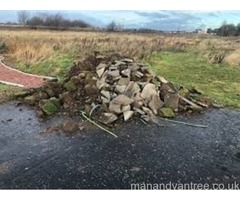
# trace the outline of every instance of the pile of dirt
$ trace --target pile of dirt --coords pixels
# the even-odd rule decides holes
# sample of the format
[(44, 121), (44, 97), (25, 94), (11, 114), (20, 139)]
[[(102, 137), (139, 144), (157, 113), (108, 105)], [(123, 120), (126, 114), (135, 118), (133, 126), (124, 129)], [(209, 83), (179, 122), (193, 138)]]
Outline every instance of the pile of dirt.
[(52, 115), (61, 110), (73, 115), (78, 114), (83, 111), (100, 122), (108, 125), (120, 120), (127, 121), (136, 115), (146, 121), (154, 120), (157, 115), (169, 118), (173, 117), (178, 113), (184, 112), (201, 111), (206, 105), (193, 99), (193, 97), (202, 93), (195, 89), (189, 90), (182, 88), (176, 88), (173, 84), (162, 77), (158, 76), (151, 72), (148, 66), (142, 63), (135, 62), (133, 59), (127, 58), (117, 54), (111, 55), (104, 55), (94, 54), (82, 62), (76, 63), (70, 70), (66, 78), (61, 82), (57, 82), (49, 81), (41, 88), (36, 91), (30, 96), (26, 97), (25, 101), (30, 104), (38, 107), (38, 115), (41, 117)]

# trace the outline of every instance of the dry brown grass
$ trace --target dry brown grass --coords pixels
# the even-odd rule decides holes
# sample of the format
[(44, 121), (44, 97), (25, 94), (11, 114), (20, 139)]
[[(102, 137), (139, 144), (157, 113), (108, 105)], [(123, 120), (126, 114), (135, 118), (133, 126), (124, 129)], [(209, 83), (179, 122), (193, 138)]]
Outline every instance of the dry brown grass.
[(166, 50), (181, 51), (193, 43), (195, 43), (194, 39), (190, 37), (178, 36), (167, 36), (156, 34), (140, 34), (118, 33), (90, 32), (75, 32), (67, 31), (61, 32), (57, 31), (31, 30), (15, 31), (3, 30), (1, 33), (0, 38), (5, 41), (8, 49), (7, 54), (8, 52), (12, 59), (22, 62), (27, 66), (47, 59), (51, 59), (57, 54), (67, 54), (77, 59), (81, 59), (87, 54), (94, 52), (92, 51), (115, 52), (122, 53), (124, 55), (139, 59), (143, 59), (149, 57), (153, 52), (157, 51)]

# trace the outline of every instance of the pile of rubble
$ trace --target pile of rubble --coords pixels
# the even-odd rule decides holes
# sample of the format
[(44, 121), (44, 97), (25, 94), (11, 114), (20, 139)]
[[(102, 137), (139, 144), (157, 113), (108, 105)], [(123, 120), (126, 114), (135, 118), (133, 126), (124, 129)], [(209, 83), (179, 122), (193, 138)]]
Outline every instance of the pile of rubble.
[(146, 121), (154, 120), (157, 115), (170, 118), (175, 116), (176, 113), (190, 111), (201, 111), (206, 105), (193, 99), (191, 96), (201, 94), (196, 90), (189, 91), (183, 88), (178, 89), (170, 82), (166, 81), (163, 77), (154, 75), (146, 65), (141, 63), (136, 62), (132, 59), (115, 56), (108, 57), (96, 55), (89, 58), (71, 68), (67, 77), (62, 83), (54, 82), (48, 82), (41, 88), (31, 96), (24, 99), (29, 103), (38, 106), (39, 110), (38, 115), (43, 116), (52, 115), (61, 109), (66, 112), (73, 114), (83, 111), (92, 117), (101, 122), (108, 125), (118, 120), (122, 120), (127, 121), (135, 116), (139, 116)]

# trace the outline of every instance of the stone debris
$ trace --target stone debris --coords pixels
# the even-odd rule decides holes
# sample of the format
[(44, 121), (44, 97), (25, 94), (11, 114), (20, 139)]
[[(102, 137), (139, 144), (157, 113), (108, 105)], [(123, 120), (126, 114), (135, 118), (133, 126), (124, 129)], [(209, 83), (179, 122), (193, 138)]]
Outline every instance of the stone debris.
[(191, 90), (182, 87), (178, 89), (170, 82), (169, 82), (161, 76), (157, 76), (151, 72), (148, 66), (142, 63), (135, 62), (133, 59), (121, 57), (117, 55), (107, 57), (98, 55), (97, 57), (90, 57), (84, 61), (74, 65), (70, 70), (68, 75), (62, 83), (48, 83), (30, 97), (26, 97), (26, 101), (33, 105), (37, 105), (42, 112), (42, 115), (51, 115), (56, 112), (60, 105), (63, 111), (72, 114), (85, 110), (87, 114), (97, 105), (98, 109), (94, 111), (95, 115), (95, 119), (107, 125), (111, 124), (116, 121), (121, 119), (127, 121), (135, 116), (139, 116), (146, 121), (154, 121), (157, 116), (172, 118), (179, 112), (196, 111), (200, 111), (207, 106), (207, 105), (192, 99), (191, 94), (198, 95), (201, 93), (195, 88)]

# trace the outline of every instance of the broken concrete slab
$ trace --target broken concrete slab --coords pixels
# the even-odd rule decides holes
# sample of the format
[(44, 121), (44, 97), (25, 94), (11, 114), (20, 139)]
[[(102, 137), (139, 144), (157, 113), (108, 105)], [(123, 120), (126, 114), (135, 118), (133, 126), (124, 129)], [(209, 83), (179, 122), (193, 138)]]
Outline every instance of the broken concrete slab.
[(134, 101), (135, 100), (131, 99), (127, 96), (123, 94), (118, 95), (117, 97), (112, 100), (112, 103), (125, 106), (132, 104)]
[(157, 89), (156, 85), (151, 83), (147, 83), (144, 87), (141, 93), (141, 97), (143, 97), (145, 99), (151, 98), (152, 96), (157, 95)]
[(129, 84), (130, 80), (130, 78), (120, 78), (118, 81), (118, 85), (123, 85), (127, 86)]
[(105, 90), (102, 90), (101, 93), (106, 99), (108, 99), (109, 102), (111, 98), (110, 92)]
[(112, 78), (120, 77), (120, 75), (119, 70), (115, 70), (111, 71), (108, 71), (107, 76), (114, 77)]
[(100, 63), (96, 68), (96, 70), (98, 70), (104, 68), (104, 70), (107, 66), (108, 65), (104, 63)]
[(175, 111), (179, 110), (178, 109), (179, 101), (179, 97), (178, 93), (167, 93), (164, 98), (164, 105), (162, 106), (169, 108), (170, 108)]
[(140, 88), (138, 84), (136, 82), (130, 81), (124, 92), (124, 94), (130, 98), (133, 98), (136, 94), (140, 92)]
[(149, 106), (151, 110), (152, 110), (155, 115), (159, 114), (158, 113), (159, 107), (160, 109), (163, 105), (165, 103), (161, 101), (159, 95), (153, 95), (151, 101), (149, 102)]
[(99, 122), (103, 122), (102, 123), (107, 125), (112, 123), (118, 119), (118, 118), (115, 114), (111, 113), (102, 113), (102, 115), (101, 115), (99, 120), (101, 121)]
[(114, 112), (112, 113), (120, 114), (122, 112), (121, 107), (121, 105), (113, 103), (114, 102), (110, 102), (109, 107), (109, 111)]
[(131, 71), (128, 67), (127, 69), (121, 71), (121, 74), (125, 77), (130, 77)]
[(145, 115), (145, 112), (140, 109), (136, 107), (133, 107), (133, 110), (137, 113), (141, 115)]
[(96, 72), (99, 78), (101, 78), (105, 71), (105, 70), (104, 66), (103, 68), (97, 69)]
[(144, 103), (144, 98), (142, 98), (140, 93), (137, 93), (134, 98), (134, 106), (138, 108), (142, 107)]
[(126, 89), (126, 85), (116, 85), (115, 90), (116, 92), (121, 94), (124, 93), (125, 89)]
[(128, 120), (133, 116), (134, 112), (135, 111), (129, 110), (127, 112), (126, 110), (123, 114), (124, 118), (124, 121), (127, 121)]
[(131, 110), (131, 106), (129, 105), (125, 106), (122, 106), (122, 112), (125, 112)]
[(133, 59), (126, 58), (119, 60), (122, 62), (129, 63), (133, 63)]

